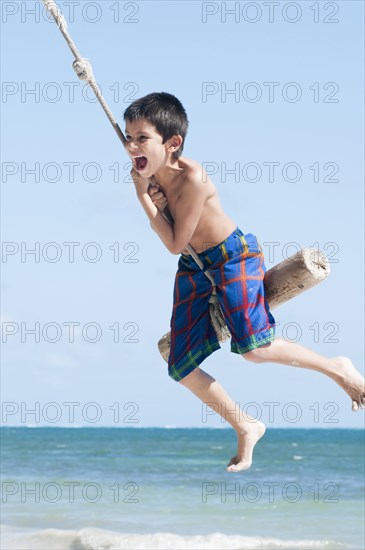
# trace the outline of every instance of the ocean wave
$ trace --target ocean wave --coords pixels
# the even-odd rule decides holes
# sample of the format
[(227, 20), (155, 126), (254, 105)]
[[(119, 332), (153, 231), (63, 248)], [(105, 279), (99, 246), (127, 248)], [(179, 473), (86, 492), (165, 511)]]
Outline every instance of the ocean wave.
[(8, 527), (2, 530), (2, 547), (8, 550), (130, 550), (219, 550), (267, 550), (286, 549), (290, 550), (335, 549), (345, 549), (350, 547), (339, 542), (327, 539), (319, 540), (288, 540), (265, 537), (246, 537), (238, 535), (228, 535), (220, 533), (214, 533), (207, 535), (179, 535), (165, 532), (150, 534), (142, 534), (120, 533), (94, 528), (85, 528), (77, 531), (53, 529), (46, 529), (34, 532), (14, 532)]

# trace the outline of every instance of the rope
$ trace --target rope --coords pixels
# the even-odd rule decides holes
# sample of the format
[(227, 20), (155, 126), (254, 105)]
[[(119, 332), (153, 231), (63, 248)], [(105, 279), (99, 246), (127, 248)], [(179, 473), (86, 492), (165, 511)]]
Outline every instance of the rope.
[(99, 102), (112, 125), (123, 145), (125, 144), (126, 139), (104, 98), (101, 94), (93, 75), (92, 67), (89, 61), (82, 57), (71, 37), (68, 31), (66, 22), (59, 7), (54, 0), (43, 0), (46, 8), (50, 13), (57, 24), (71, 51), (75, 58), (72, 66), (79, 78), (87, 82), (94, 92)]
[[(46, 8), (52, 16), (66, 41), (75, 59), (72, 66), (79, 79), (85, 81), (90, 86), (109, 120), (123, 145), (126, 143), (126, 139), (107, 103), (101, 93), (98, 87), (93, 74), (92, 66), (88, 59), (82, 57), (80, 53), (68, 31), (67, 24), (59, 7), (54, 0), (42, 0)], [(216, 331), (222, 331), (223, 336), (220, 338), (228, 337), (230, 334), (224, 320), (216, 294), (216, 286), (213, 277), (210, 272), (205, 266), (192, 246), (189, 243), (186, 248), (195, 261), (210, 281), (213, 287), (212, 295), (210, 300), (211, 308), (211, 316), (214, 327)], [(163, 214), (166, 220), (173, 226), (174, 219), (167, 207), (165, 207)]]

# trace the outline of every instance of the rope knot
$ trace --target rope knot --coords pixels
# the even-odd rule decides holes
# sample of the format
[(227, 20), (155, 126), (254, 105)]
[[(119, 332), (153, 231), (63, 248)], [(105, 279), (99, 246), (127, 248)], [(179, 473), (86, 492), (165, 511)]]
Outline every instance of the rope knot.
[(88, 60), (84, 58), (80, 58), (80, 60), (75, 60), (72, 65), (72, 66), (76, 73), (79, 79), (88, 81), (93, 80), (93, 76), (92, 67)]

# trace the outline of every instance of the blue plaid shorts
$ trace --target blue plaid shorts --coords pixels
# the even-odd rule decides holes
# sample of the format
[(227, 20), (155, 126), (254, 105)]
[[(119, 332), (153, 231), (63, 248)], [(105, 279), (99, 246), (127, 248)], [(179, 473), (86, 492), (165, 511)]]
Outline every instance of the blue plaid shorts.
[[(275, 320), (272, 315), (265, 297), (264, 286), (264, 278), (266, 271), (262, 249), (254, 235), (250, 233), (244, 234), (238, 227), (222, 242), (198, 254), (204, 265), (213, 275), (216, 286), (217, 297), (231, 335), (231, 352), (242, 354), (272, 342), (275, 337)], [(212, 290), (212, 284), (190, 255), (180, 254), (173, 292), (173, 309), (170, 322), (171, 334), (171, 346), (168, 361), (168, 373), (174, 380), (179, 381), (201, 364), (208, 356), (221, 347), (210, 319), (209, 308), (209, 300)]]

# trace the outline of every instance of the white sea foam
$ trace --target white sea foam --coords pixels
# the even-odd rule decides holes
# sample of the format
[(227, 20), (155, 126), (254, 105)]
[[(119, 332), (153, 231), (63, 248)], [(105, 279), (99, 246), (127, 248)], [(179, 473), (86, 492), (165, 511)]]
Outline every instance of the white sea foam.
[(169, 533), (137, 534), (118, 533), (101, 529), (87, 528), (78, 531), (51, 529), (29, 532), (21, 532), (15, 533), (8, 527), (2, 530), (2, 547), (8, 550), (125, 550), (153, 550), (222, 550), (268, 550), (285, 549), (289, 550), (336, 549), (345, 549), (349, 546), (330, 540), (287, 540), (264, 537), (247, 537), (236, 535), (228, 535), (220, 533), (214, 533), (207, 535), (198, 535), (186, 536)]

